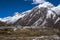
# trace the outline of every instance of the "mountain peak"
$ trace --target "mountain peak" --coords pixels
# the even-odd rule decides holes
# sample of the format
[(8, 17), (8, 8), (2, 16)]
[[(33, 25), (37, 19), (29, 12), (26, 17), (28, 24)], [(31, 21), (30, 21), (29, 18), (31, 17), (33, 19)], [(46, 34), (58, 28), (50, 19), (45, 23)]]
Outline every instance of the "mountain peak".
[(53, 7), (54, 7), (54, 5), (48, 2), (44, 2), (43, 4), (38, 5), (39, 9), (41, 7), (45, 7), (49, 9)]

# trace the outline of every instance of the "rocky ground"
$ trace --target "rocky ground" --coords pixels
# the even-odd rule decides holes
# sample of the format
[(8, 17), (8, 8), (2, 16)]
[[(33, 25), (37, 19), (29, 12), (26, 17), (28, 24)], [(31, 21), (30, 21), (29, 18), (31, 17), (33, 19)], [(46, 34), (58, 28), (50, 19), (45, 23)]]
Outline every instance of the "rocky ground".
[(55, 29), (52, 28), (34, 28), (28, 27), (24, 27), (22, 28), (13, 28), (15, 29), (11, 28), (8, 28), (0, 29), (0, 40), (60, 40), (59, 34), (60, 36), (60, 30), (58, 29), (53, 28)]
[(47, 36), (35, 37), (0, 37), (0, 40), (60, 40), (60, 37), (59, 37), (56, 35), (52, 36)]

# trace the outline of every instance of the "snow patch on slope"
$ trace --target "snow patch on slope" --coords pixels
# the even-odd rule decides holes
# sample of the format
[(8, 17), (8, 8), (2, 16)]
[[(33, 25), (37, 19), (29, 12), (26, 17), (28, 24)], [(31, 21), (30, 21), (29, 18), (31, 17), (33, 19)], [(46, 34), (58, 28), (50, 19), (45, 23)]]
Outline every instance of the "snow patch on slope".
[(25, 14), (21, 14), (17, 12), (16, 12), (14, 16), (12, 17), (0, 18), (0, 21), (9, 23), (13, 23), (18, 20), (18, 19), (23, 17)]
[(51, 10), (55, 11), (57, 15), (60, 15), (60, 5), (56, 6), (58, 7), (51, 8)]
[(24, 17), (25, 14), (22, 14), (16, 13), (16, 15), (10, 18), (9, 17), (8, 23), (11, 23), (9, 22), (13, 23), (17, 21), (19, 19), (23, 17)]
[(0, 21), (5, 22), (11, 17), (7, 17), (5, 18), (0, 18)]
[(52, 11), (53, 9), (54, 13), (55, 11), (58, 17), (56, 21), (55, 20), (55, 25), (60, 19), (60, 5), (58, 5), (57, 7), (51, 8)]

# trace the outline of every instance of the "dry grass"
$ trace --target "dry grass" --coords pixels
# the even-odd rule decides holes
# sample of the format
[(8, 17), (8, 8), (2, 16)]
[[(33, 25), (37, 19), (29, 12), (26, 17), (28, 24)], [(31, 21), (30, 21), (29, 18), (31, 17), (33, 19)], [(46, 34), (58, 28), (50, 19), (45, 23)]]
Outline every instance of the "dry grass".
[[(33, 39), (36, 39), (36, 40), (45, 40), (46, 37), (47, 37), (47, 40), (49, 40), (49, 39), (52, 40), (52, 38), (53, 38), (53, 40), (56, 40), (53, 37), (51, 37), (52, 35), (57, 35), (57, 34), (59, 35), (60, 34), (60, 30), (57, 29), (53, 29), (53, 28), (17, 28), (15, 31), (13, 29), (2, 29), (2, 30), (0, 30), (0, 40), (33, 40)], [(41, 37), (41, 36), (47, 36), (43, 38), (37, 38), (37, 37)], [(35, 38), (34, 37), (35, 37)], [(37, 39), (36, 38), (37, 38)]]
[(13, 31), (13, 29), (7, 30), (9, 31), (5, 30), (0, 30), (0, 35), (5, 36), (11, 36), (24, 37), (33, 37), (46, 36), (55, 35), (60, 33), (60, 31), (58, 29), (46, 28), (24, 28), (26, 29), (21, 28), (23, 29), (17, 28), (17, 30)]

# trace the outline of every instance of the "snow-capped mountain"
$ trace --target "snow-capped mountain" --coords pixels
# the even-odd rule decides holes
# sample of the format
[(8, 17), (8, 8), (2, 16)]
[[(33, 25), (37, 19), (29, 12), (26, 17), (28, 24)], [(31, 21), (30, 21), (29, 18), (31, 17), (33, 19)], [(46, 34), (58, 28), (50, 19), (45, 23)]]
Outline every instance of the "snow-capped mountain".
[(19, 14), (20, 13), (16, 13), (13, 17), (2, 18), (4, 19), (0, 18), (0, 21), (8, 23), (12, 23), (14, 25), (29, 26), (55, 26), (57, 23), (60, 24), (60, 5), (56, 6), (56, 7), (52, 4), (48, 2), (46, 2), (44, 3), (39, 5), (30, 10), (27, 11)]
[(48, 2), (46, 2), (44, 3), (39, 5), (32, 9), (30, 13), (26, 14), (23, 18), (18, 20), (19, 21), (16, 21), (15, 25), (28, 26), (48, 26), (55, 25), (59, 20), (60, 22), (60, 16), (59, 18), (60, 14), (60, 5), (59, 5), (56, 7), (52, 4)]

